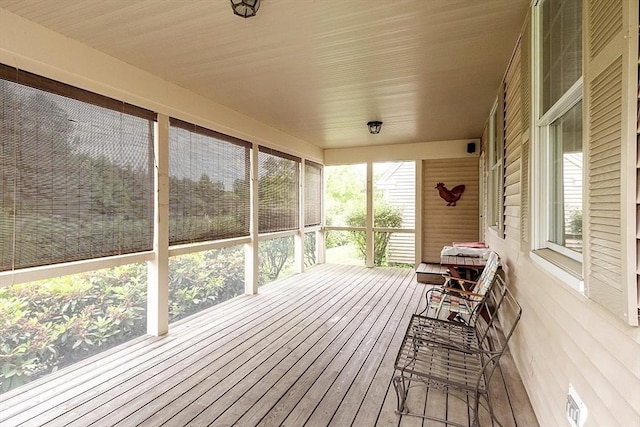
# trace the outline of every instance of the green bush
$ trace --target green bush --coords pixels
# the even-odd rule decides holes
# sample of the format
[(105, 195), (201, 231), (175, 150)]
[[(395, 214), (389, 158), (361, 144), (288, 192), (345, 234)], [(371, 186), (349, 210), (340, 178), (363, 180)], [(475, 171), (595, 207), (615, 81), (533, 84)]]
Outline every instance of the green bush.
[(2, 392), (23, 384), (34, 378), (94, 354), (108, 346), (115, 345), (145, 332), (146, 286), (146, 270), (142, 264), (132, 264), (112, 269), (11, 286), (0, 289), (0, 344), (0, 363), (2, 368), (0, 379)]
[(244, 292), (244, 255), (242, 250), (237, 248), (222, 249), (202, 252), (171, 258), (169, 268), (169, 300), (170, 304), (169, 309), (170, 321), (175, 321), (234, 297)]
[[(146, 333), (147, 270), (145, 264), (130, 264), (109, 269), (0, 288), (0, 390), (4, 392), (26, 383), (31, 380)], [(228, 248), (175, 257), (170, 259), (170, 321), (182, 318), (242, 293), (244, 289), (244, 254), (240, 248)]]
[[(397, 208), (382, 202), (378, 202), (374, 210), (374, 226), (384, 228), (399, 228), (402, 224), (402, 216), (401, 211)], [(376, 232), (374, 235), (374, 266), (381, 266), (385, 264), (387, 256), (387, 248), (391, 234), (390, 232)], [(349, 234), (352, 241), (356, 246), (362, 258), (366, 260), (366, 235), (364, 231), (350, 231)], [(352, 212), (347, 218), (347, 225), (356, 227), (364, 225), (366, 218), (366, 211), (360, 209)]]

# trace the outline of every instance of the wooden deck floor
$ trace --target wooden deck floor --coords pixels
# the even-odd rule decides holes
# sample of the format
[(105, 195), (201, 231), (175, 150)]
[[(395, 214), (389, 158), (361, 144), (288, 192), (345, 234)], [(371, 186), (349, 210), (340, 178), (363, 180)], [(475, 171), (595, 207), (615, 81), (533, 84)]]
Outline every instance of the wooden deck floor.
[[(425, 285), (417, 283), (415, 273), (411, 270), (323, 265), (260, 289), (260, 295), (239, 297), (172, 325), (167, 336), (141, 338), (0, 396), (0, 425), (103, 426), (206, 426), (413, 426), (432, 425), (414, 417), (401, 417), (395, 413), (396, 396), (391, 383), (395, 356), (411, 315), (422, 307)], [(537, 422), (511, 359), (506, 357), (495, 390), (494, 409), (505, 426), (536, 426)], [(415, 394), (420, 398), (409, 402), (410, 407), (424, 408), (442, 415), (461, 416), (467, 407), (445, 396), (431, 391)]]

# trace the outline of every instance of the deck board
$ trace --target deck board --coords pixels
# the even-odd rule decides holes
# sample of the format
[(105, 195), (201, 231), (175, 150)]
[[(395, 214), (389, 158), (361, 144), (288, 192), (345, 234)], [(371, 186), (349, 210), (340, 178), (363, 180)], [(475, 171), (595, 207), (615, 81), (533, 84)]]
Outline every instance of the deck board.
[[(171, 325), (169, 334), (163, 337), (142, 337), (0, 396), (0, 425), (5, 426), (69, 425), (174, 426), (277, 426), (426, 426), (431, 424), (418, 418), (395, 414), (396, 398), (391, 381), (396, 353), (411, 315), (423, 308), (426, 285), (417, 282), (413, 270), (322, 265), (260, 289), (259, 295), (238, 297)], [(536, 425), (535, 417), (513, 363), (509, 358), (496, 376), (494, 408), (505, 425)], [(412, 395), (409, 405), (452, 417), (465, 417), (466, 405), (447, 400), (441, 393), (431, 391)], [(519, 411), (511, 410), (515, 403)]]

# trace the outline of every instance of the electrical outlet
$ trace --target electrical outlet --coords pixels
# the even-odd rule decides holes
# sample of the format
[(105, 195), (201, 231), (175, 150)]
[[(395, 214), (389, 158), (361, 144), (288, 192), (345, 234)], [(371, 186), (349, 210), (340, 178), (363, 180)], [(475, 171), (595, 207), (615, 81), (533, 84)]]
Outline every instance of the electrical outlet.
[(580, 409), (578, 405), (572, 397), (568, 394), (567, 399), (566, 408), (567, 416), (572, 427), (579, 427), (580, 415)]
[(586, 406), (582, 400), (581, 400), (576, 391), (570, 383), (569, 385), (569, 390), (567, 398), (566, 408), (566, 412), (569, 422), (572, 427), (583, 427), (585, 423), (587, 416), (588, 412)]

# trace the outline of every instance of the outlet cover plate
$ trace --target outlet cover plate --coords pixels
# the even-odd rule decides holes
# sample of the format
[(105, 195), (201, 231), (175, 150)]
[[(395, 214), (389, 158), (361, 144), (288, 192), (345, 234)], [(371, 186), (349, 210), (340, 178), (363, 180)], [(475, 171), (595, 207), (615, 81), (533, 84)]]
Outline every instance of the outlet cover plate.
[(569, 383), (569, 389), (567, 398), (566, 409), (567, 417), (571, 426), (574, 427), (584, 427), (585, 422), (587, 417), (588, 411), (585, 404), (580, 398), (577, 392), (573, 386)]

